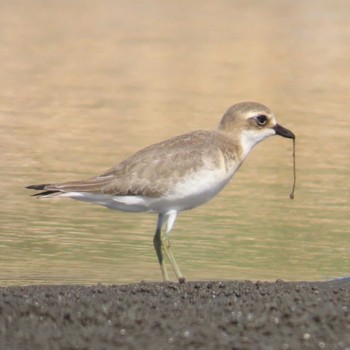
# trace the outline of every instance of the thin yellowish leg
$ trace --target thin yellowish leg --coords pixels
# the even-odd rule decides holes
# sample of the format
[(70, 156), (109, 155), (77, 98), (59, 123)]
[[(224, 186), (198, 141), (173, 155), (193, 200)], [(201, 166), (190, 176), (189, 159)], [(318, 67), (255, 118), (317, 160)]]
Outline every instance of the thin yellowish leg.
[(163, 216), (159, 213), (156, 231), (153, 240), (154, 247), (156, 251), (157, 256), (161, 271), (162, 275), (163, 281), (169, 281), (169, 279), (166, 267), (164, 263), (164, 259), (162, 251), (162, 245), (163, 247), (161, 235), (161, 230), (163, 222)]
[(184, 283), (185, 281), (185, 279), (180, 270), (176, 262), (171, 250), (170, 243), (169, 239), (165, 237), (161, 236), (161, 241), (162, 247), (176, 275), (179, 282), (180, 283)]

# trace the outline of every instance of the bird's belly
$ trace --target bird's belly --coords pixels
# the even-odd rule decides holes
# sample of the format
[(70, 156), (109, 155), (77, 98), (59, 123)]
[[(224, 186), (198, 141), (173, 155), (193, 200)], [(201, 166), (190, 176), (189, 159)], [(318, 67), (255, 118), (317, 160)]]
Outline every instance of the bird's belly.
[(216, 171), (204, 171), (193, 174), (177, 184), (167, 193), (150, 204), (150, 210), (158, 212), (166, 212), (170, 210), (174, 210), (179, 211), (191, 209), (201, 205), (205, 203), (214, 197), (220, 192), (233, 176), (234, 171), (228, 172), (220, 170)]

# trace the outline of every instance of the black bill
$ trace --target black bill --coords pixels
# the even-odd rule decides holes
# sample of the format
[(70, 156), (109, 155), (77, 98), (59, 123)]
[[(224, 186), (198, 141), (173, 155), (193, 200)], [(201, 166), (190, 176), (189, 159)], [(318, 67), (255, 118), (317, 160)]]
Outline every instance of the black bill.
[(294, 133), (278, 124), (276, 124), (273, 128), (275, 131), (277, 136), (278, 135), (283, 136), (283, 137), (295, 139), (295, 137)]

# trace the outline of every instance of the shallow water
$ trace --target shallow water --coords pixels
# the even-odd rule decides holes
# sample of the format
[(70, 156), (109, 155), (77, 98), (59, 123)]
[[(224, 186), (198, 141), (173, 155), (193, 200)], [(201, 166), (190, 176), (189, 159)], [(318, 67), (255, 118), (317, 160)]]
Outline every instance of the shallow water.
[(347, 1), (269, 1), (263, 2), (230, 1), (154, 2), (120, 1), (45, 2), (31, 1), (3, 1), (1, 5), (0, 54), (2, 58), (0, 99), (1, 199), (0, 284), (62, 283), (120, 283), (159, 280), (160, 276), (152, 241), (156, 217), (150, 214), (134, 214), (115, 212), (95, 206), (70, 200), (39, 201), (28, 196), (32, 193), (23, 188), (28, 184), (82, 179), (100, 173), (144, 146), (190, 130), (215, 128), (227, 107), (234, 103), (246, 100), (256, 100), (269, 106), (275, 113), (279, 122), (297, 135), (297, 190), (294, 202), (288, 199), (292, 184), (292, 144), (289, 140), (277, 137), (265, 141), (254, 150), (233, 180), (219, 196), (206, 205), (180, 215), (172, 233), (173, 252), (185, 276), (189, 279), (322, 280), (350, 275), (350, 188), (349, 184), (350, 148), (348, 107), (350, 91), (350, 29), (347, 15), (350, 5)]

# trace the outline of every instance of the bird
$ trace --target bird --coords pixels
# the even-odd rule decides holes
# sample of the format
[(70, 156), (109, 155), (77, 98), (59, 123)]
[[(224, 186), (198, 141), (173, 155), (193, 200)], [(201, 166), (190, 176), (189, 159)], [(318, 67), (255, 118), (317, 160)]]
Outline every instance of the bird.
[(217, 129), (192, 131), (149, 146), (140, 150), (123, 161), (101, 174), (84, 180), (59, 183), (50, 183), (26, 186), (25, 188), (42, 191), (33, 195), (39, 198), (68, 197), (76, 200), (88, 202), (104, 206), (110, 209), (128, 212), (152, 212), (158, 214), (156, 228), (153, 239), (153, 244), (160, 267), (163, 281), (169, 281), (169, 276), (164, 260), (166, 256), (179, 282), (186, 282), (176, 262), (171, 250), (169, 237), (179, 212), (192, 209), (206, 203), (218, 194), (230, 181), (248, 155), (257, 144), (266, 138), (277, 135), (295, 140), (295, 134), (277, 123), (274, 115), (269, 108), (260, 103), (254, 102), (241, 102), (231, 106), (224, 114)]

